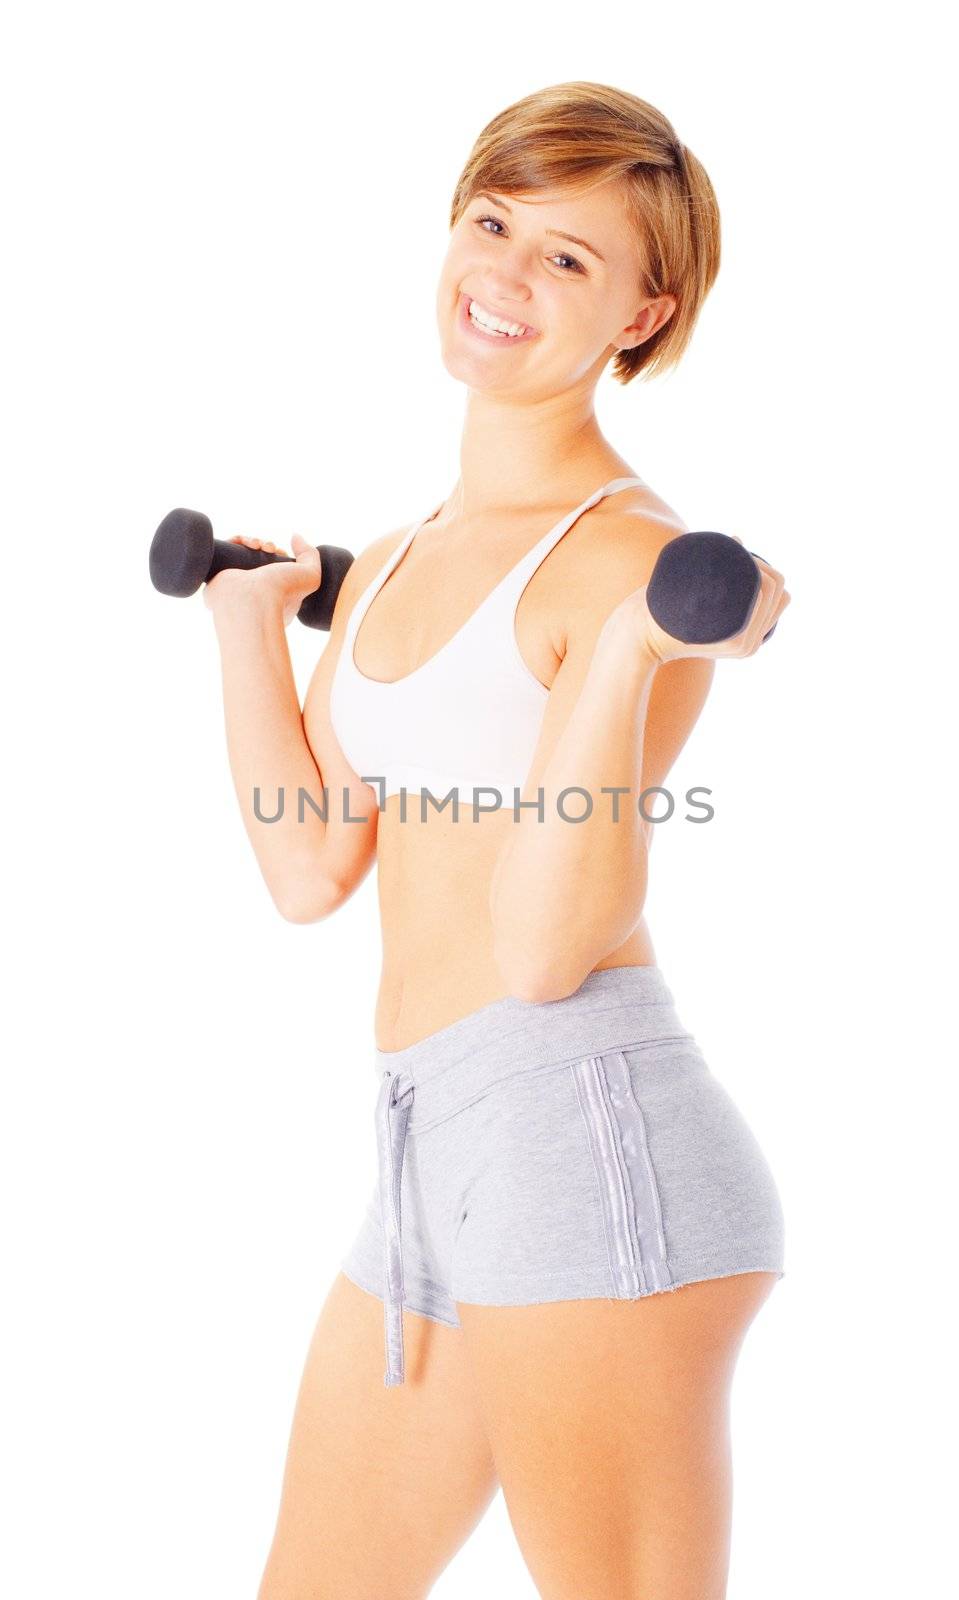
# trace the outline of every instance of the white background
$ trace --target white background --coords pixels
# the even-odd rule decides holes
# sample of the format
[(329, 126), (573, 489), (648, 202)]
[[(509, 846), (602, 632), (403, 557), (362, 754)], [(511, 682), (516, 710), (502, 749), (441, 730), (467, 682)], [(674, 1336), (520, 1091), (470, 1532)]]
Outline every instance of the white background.
[[(955, 878), (947, 758), (953, 739), (955, 260), (951, 67), (931, 7), (795, 6), (353, 8), (324, 22), (317, 6), (168, 2), (20, 8), (2, 38), (5, 649), (6, 1030), (2, 1125), (4, 1592), (19, 1599), (88, 1593), (102, 1600), (253, 1600), (270, 1543), (295, 1392), (311, 1327), (374, 1182), (372, 1019), (380, 957), (374, 876), (330, 922), (296, 927), (276, 913), (245, 838), (227, 766), (216, 636), (201, 597), (174, 603), (148, 584), (148, 540), (171, 506), (205, 508), (218, 532), (362, 547), (430, 510), (456, 481), (463, 394), (440, 363), (433, 307), (452, 189), (473, 140), (491, 116), (530, 90), (577, 77), (617, 84), (661, 107), (710, 173), (723, 211), (723, 266), (680, 370), (656, 383), (601, 384), (596, 407), (609, 440), (691, 526), (732, 531), (784, 572), (793, 601), (770, 646), (748, 661), (720, 663), (709, 706), (668, 782), (714, 790), (714, 823), (660, 829), (647, 909), (658, 958), (686, 1022), (757, 1133), (778, 1179), (787, 1216), (787, 1273), (747, 1336), (736, 1379), (733, 1600), (942, 1592), (953, 1450), (948, 1304), (954, 1273)], [(500, 1497), (433, 1590), (437, 1597), (534, 1594)], [(293, 623), (287, 635), (301, 692), (327, 638)]]

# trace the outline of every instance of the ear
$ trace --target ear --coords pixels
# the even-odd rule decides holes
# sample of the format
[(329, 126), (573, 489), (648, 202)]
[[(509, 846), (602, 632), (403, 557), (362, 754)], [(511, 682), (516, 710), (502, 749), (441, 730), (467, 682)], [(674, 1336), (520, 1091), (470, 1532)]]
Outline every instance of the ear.
[(649, 339), (657, 330), (667, 322), (674, 313), (678, 303), (676, 297), (666, 294), (644, 303), (633, 323), (623, 330), (616, 347), (621, 350), (635, 347)]

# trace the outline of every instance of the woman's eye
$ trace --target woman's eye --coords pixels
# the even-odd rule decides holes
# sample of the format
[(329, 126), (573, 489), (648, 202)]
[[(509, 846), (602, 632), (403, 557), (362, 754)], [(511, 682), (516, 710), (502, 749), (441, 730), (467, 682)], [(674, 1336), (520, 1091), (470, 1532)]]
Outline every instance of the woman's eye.
[(580, 263), (574, 258), (564, 253), (560, 253), (562, 259), (571, 263), (569, 268), (563, 270), (572, 270), (578, 272), (583, 272), (584, 270)]
[(489, 216), (481, 216), (476, 219), (477, 225), (482, 227), (485, 223), (490, 222), (495, 223), (497, 227), (503, 227), (499, 220)]
[[(558, 258), (571, 264), (567, 267), (562, 268), (563, 272), (574, 272), (583, 273), (585, 269), (576, 259), (563, 252), (557, 252)], [(498, 228), (502, 228), (503, 224), (497, 219), (488, 215), (483, 215), (475, 219), (477, 225), (489, 232), (484, 226), (487, 223), (493, 223)], [(501, 235), (493, 233), (494, 238)], [(552, 259), (556, 259), (555, 255)]]

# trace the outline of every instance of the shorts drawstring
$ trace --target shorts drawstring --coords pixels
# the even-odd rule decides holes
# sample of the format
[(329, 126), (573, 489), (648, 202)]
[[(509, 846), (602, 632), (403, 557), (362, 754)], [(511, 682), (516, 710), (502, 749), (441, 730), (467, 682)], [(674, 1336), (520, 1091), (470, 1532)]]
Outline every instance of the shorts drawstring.
[(385, 1254), (385, 1285), (384, 1304), (386, 1369), (384, 1380), (386, 1387), (404, 1382), (404, 1360), (402, 1315), (404, 1290), (401, 1229), (401, 1188), (405, 1138), (413, 1097), (413, 1083), (387, 1068), (383, 1074), (376, 1110), (379, 1180), (379, 1194)]

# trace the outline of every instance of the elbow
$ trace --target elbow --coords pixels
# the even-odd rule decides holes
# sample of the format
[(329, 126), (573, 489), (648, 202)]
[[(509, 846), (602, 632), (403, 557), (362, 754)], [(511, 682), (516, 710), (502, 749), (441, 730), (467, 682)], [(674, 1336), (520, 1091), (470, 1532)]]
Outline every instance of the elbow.
[(342, 903), (344, 897), (338, 884), (324, 879), (320, 884), (314, 882), (306, 886), (302, 882), (288, 888), (285, 892), (273, 894), (274, 903), (285, 921), (298, 925), (312, 924), (325, 919)]
[(302, 925), (309, 924), (322, 920), (324, 913), (314, 906), (292, 902), (276, 901), (277, 907), (284, 920), (290, 923)]
[(568, 964), (564, 966), (531, 959), (528, 952), (519, 953), (507, 951), (498, 945), (495, 952), (496, 964), (507, 985), (510, 996), (531, 1003), (540, 1004), (564, 999), (575, 992), (586, 977), (588, 969), (572, 971)]

